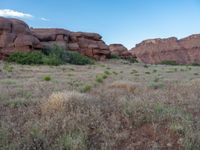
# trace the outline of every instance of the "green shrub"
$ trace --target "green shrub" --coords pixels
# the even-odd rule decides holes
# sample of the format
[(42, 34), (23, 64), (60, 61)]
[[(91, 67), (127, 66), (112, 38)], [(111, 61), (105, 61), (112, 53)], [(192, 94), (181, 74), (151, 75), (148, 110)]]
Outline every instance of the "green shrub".
[(51, 79), (51, 77), (50, 76), (46, 76), (42, 79), (44, 79), (44, 81), (50, 81)]
[(36, 64), (40, 64), (44, 63), (42, 62), (44, 55), (42, 52), (34, 51), (32, 52), (15, 52), (10, 55), (7, 59), (8, 62), (15, 62), (21, 64), (27, 65)]
[(152, 73), (148, 72), (145, 72), (145, 74), (149, 74), (148, 75)]
[(160, 89), (164, 87), (164, 84), (161, 82), (150, 82), (148, 85), (148, 87), (156, 90), (156, 89)]
[(195, 62), (197, 63), (193, 63), (190, 65), (195, 66), (200, 66), (200, 63)]
[(120, 56), (113, 54), (111, 54), (110, 57), (110, 59), (121, 59)]
[(156, 73), (158, 71), (155, 69), (154, 68), (153, 73)]
[(14, 108), (24, 107), (28, 106), (29, 102), (24, 100), (16, 100), (12, 101), (8, 101), (3, 104), (7, 107)]
[(166, 65), (177, 65), (179, 64), (175, 61), (171, 60), (165, 60), (163, 61), (159, 64)]
[(79, 52), (67, 52), (65, 53), (69, 55), (64, 58), (68, 57), (66, 58), (68, 58), (67, 63), (78, 65), (79, 65), (94, 64), (94, 60), (91, 59), (78, 53)]
[(131, 57), (127, 57), (129, 58), (125, 58), (131, 63), (138, 63), (138, 62), (137, 58)]
[(54, 47), (49, 50), (38, 51), (28, 52), (15, 52), (10, 55), (7, 59), (8, 62), (16, 62), (16, 63), (29, 65), (36, 64), (53, 65), (57, 66), (59, 65), (68, 63), (78, 65), (94, 64), (94, 60), (80, 54), (81, 53), (75, 52), (67, 51), (60, 47), (56, 45)]
[(85, 86), (81, 87), (80, 92), (85, 93), (85, 92), (89, 92), (92, 88), (92, 86), (90, 85), (83, 85)]
[(118, 73), (114, 71), (112, 72), (114, 75), (118, 75)]
[(3, 71), (4, 70), (8, 72), (12, 72), (13, 70), (13, 65), (12, 67), (9, 63), (5, 63), (3, 67)]
[(56, 45), (54, 45), (54, 47), (48, 51), (46, 51), (46, 54), (54, 58), (55, 57), (57, 57), (64, 65), (64, 63), (68, 63), (72, 64), (79, 65), (94, 64), (94, 60), (91, 59), (85, 56), (84, 56), (77, 52), (67, 51), (60, 47)]
[(44, 56), (42, 60), (43, 64), (46, 65), (59, 66), (57, 65), (63, 64), (62, 60), (57, 57), (58, 56), (52, 55), (48, 55), (50, 56)]
[(100, 83), (104, 82), (103, 81), (106, 77), (105, 75), (103, 78), (102, 74), (98, 75), (96, 77), (96, 82)]
[(113, 54), (111, 54), (110, 57), (110, 59), (119, 59), (126, 60), (131, 63), (137, 63), (138, 62), (137, 58), (131, 57), (126, 57), (128, 58), (121, 57), (117, 55)]
[(107, 75), (110, 75), (112, 73), (110, 72), (106, 70), (106, 71), (103, 72)]

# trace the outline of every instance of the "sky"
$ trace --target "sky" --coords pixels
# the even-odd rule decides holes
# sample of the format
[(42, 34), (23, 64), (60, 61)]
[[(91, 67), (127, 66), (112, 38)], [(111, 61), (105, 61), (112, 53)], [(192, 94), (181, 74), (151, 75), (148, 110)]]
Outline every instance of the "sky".
[(192, 34), (196, 34), (200, 33), (200, 0), (0, 0), (0, 16), (18, 18), (28, 23), (30, 27), (55, 28), (64, 28), (73, 31), (96, 32), (102, 35), (104, 40), (107, 44), (118, 43), (123, 44), (130, 49), (145, 39), (160, 38), (165, 38), (173, 36), (180, 38), (182, 38)]

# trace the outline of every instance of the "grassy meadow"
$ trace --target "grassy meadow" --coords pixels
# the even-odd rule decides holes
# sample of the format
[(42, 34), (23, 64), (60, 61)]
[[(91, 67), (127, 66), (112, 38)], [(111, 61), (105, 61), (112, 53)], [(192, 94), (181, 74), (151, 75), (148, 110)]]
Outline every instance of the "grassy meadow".
[(142, 150), (146, 149), (153, 150), (200, 150), (200, 67), (194, 66), (145, 65), (140, 63), (134, 64), (124, 60), (108, 60), (104, 62), (99, 62), (89, 65), (74, 65), (68, 64), (57, 66), (35, 65), (22, 65), (0, 61), (0, 149), (3, 150), (63, 150)]

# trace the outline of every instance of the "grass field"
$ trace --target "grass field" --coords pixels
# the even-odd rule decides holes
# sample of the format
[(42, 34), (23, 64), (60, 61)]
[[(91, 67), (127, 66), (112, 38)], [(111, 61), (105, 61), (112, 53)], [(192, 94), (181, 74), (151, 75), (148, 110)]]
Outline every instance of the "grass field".
[(0, 62), (0, 149), (4, 150), (8, 149), (30, 150), (56, 149), (71, 150), (142, 150), (146, 149), (155, 150), (160, 149), (173, 150), (177, 149), (200, 150), (200, 67), (188, 66), (145, 65), (140, 63), (136, 64), (131, 64), (123, 60), (110, 60), (105, 62), (99, 62), (93, 65), (78, 66), (74, 65), (52, 66), (34, 66), (10, 64), (4, 62)]

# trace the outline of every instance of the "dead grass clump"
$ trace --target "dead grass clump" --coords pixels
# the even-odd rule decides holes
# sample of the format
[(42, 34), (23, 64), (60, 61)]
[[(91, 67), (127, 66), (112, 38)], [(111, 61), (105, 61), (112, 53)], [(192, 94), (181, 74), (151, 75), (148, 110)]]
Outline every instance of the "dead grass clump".
[(82, 98), (84, 95), (80, 93), (74, 91), (72, 92), (61, 92), (53, 93), (49, 98), (42, 106), (42, 112), (45, 113), (50, 112), (63, 111), (65, 109), (66, 105), (67, 105), (74, 99), (82, 99)]
[(127, 81), (117, 81), (113, 83), (108, 87), (113, 88), (119, 89), (123, 90), (133, 93), (137, 90), (137, 87), (138, 85), (131, 83)]

